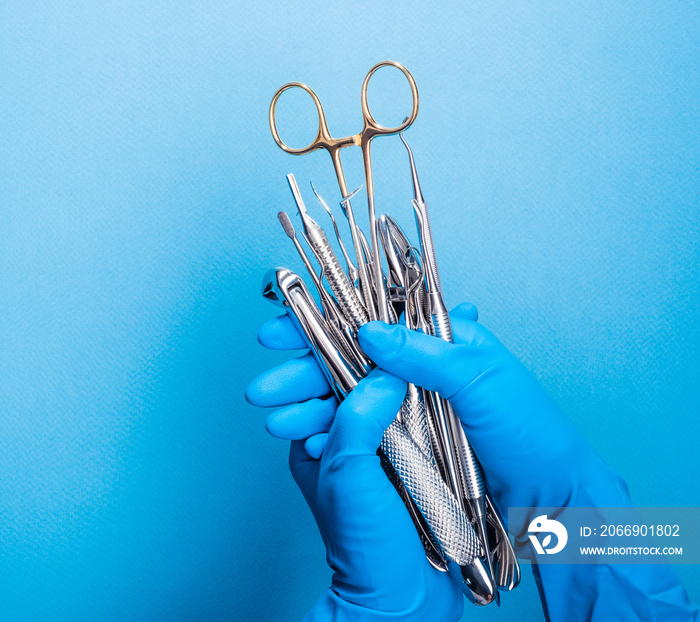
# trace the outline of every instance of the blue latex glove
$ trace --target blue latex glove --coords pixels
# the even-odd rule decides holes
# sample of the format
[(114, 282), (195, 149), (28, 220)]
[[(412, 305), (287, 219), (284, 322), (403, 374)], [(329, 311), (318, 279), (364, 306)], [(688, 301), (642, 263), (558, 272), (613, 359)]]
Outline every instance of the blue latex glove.
[[(339, 407), (313, 358), (307, 355), (267, 372), (250, 383), (246, 392), (249, 401), (259, 406), (285, 406), (268, 417), (267, 428), (276, 436), (292, 440), (289, 461), (292, 473), (313, 514), (326, 547), (328, 564), (334, 571), (331, 588), (327, 590), (304, 619), (308, 621), (395, 620), (422, 622), (428, 620), (457, 621), (463, 613), (463, 596), (449, 577), (430, 566), (415, 528), (400, 498), (382, 469), (377, 452), (384, 431), (395, 418), (406, 392), (406, 382), (378, 368), (360, 383)], [(261, 343), (276, 348), (302, 348), (304, 343), (284, 316), (264, 325), (259, 334)]]
[[(630, 502), (626, 484), (593, 450), (549, 398), (534, 378), (490, 332), (469, 317), (472, 306), (466, 306), (452, 313), (454, 345), (400, 327), (374, 322), (360, 328), (359, 337), (364, 351), (382, 368), (408, 381), (438, 392), (452, 404), (482, 465), (487, 486), (499, 508), (504, 512), (509, 507), (583, 507), (628, 506)], [(540, 593), (546, 618), (552, 620), (691, 620), (700, 618), (697, 607), (690, 603), (682, 585), (669, 566), (657, 565), (534, 565), (533, 569)], [(516, 532), (525, 532), (526, 525), (514, 525)]]
[[(362, 348), (380, 367), (405, 380), (436, 391), (450, 400), (484, 469), (487, 486), (499, 508), (550, 506), (622, 506), (630, 504), (627, 489), (620, 477), (603, 462), (547, 396), (531, 374), (483, 327), (476, 323), (476, 311), (472, 305), (462, 305), (451, 313), (455, 343), (451, 344), (395, 326), (374, 322), (361, 328), (359, 335)], [(656, 565), (553, 565), (533, 566), (547, 620), (690, 620), (699, 617), (697, 608), (690, 604), (680, 582), (669, 567)], [(327, 395), (329, 390), (315, 362), (308, 355), (261, 376), (250, 385), (248, 396), (256, 404), (263, 395), (278, 403), (261, 403), (271, 406)], [(322, 455), (326, 437), (323, 432), (331, 428), (334, 398), (321, 402), (315, 400), (283, 409), (268, 417), (268, 430), (279, 437), (305, 439), (309, 454)], [(303, 342), (286, 317), (264, 325), (259, 334), (260, 342), (271, 347), (303, 347)], [(429, 620), (450, 620), (456, 617), (427, 616)]]

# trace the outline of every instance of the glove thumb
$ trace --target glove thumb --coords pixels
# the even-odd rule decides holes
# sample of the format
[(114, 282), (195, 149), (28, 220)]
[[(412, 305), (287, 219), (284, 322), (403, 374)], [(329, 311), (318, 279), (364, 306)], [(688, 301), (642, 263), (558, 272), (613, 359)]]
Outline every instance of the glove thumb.
[(382, 322), (371, 322), (361, 327), (358, 335), (361, 346), (365, 352), (378, 366), (392, 374), (431, 391), (435, 391), (445, 398), (451, 398), (487, 369), (488, 361), (483, 349), (470, 345), (448, 343), (438, 338), (422, 334), (399, 325), (388, 325)]
[(375, 369), (363, 380), (357, 386), (339, 406), (324, 451), (325, 460), (330, 460), (339, 455), (366, 455), (375, 456), (385, 430), (395, 418), (402, 404), (406, 391), (405, 381), (380, 369)]

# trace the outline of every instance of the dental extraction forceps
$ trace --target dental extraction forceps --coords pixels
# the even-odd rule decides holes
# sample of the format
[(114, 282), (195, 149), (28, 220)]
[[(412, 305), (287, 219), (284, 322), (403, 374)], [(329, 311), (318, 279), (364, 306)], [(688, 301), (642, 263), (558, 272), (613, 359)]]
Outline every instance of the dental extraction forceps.
[[(273, 96), (269, 111), (269, 121), (273, 137), (278, 146), (286, 152), (295, 155), (302, 155), (318, 149), (326, 149), (330, 154), (343, 198), (343, 202), (350, 227), (353, 243), (358, 265), (360, 289), (370, 320), (379, 319), (389, 323), (391, 318), (384, 286), (377, 231), (371, 163), (371, 140), (377, 136), (386, 136), (399, 133), (408, 128), (417, 117), (419, 106), (419, 97), (416, 83), (410, 72), (400, 63), (393, 61), (383, 61), (371, 68), (363, 82), (361, 92), (361, 104), (363, 120), (363, 127), (359, 134), (341, 138), (331, 137), (320, 100), (311, 88), (301, 82), (291, 82), (284, 85)], [(410, 114), (399, 126), (392, 128), (385, 127), (376, 122), (371, 113), (368, 102), (367, 91), (370, 80), (377, 70), (383, 67), (393, 67), (399, 69), (408, 80), (412, 95), (412, 108)], [(276, 107), (281, 94), (290, 88), (300, 88), (310, 95), (316, 107), (319, 121), (316, 137), (308, 146), (298, 149), (292, 148), (285, 144), (278, 133), (276, 122)], [(340, 159), (340, 150), (350, 146), (360, 146), (362, 151), (369, 215), (372, 261), (373, 285), (365, 262), (359, 230), (356, 224), (348, 196), (347, 186)]]

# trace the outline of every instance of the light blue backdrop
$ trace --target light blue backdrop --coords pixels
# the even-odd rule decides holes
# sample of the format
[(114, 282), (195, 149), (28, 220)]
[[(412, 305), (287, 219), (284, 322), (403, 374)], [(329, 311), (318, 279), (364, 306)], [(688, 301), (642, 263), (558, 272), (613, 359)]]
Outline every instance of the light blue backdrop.
[[(421, 112), (409, 136), (433, 218), (447, 302), (474, 301), (487, 325), (524, 361), (607, 461), (625, 475), (637, 505), (700, 505), (699, 415), (700, 287), (700, 9), (694, 2), (587, 2), (357, 3), (115, 2), (4, 1), (0, 7), (0, 612), (2, 620), (295, 620), (309, 608), (330, 579), (314, 523), (286, 468), (286, 444), (266, 436), (263, 413), (244, 403), (244, 386), (256, 373), (285, 359), (256, 345), (256, 326), (276, 311), (258, 295), (261, 277), (275, 263), (301, 269), (274, 216), (279, 209), (294, 210), (283, 175), (294, 171), (304, 187), (311, 178), (330, 201), (339, 197), (326, 153), (293, 159), (274, 146), (267, 124), (267, 105), (279, 84), (302, 79), (318, 90), (334, 135), (359, 131), (359, 87), (366, 71), (379, 60), (398, 59), (414, 73), (421, 95)], [(378, 208), (411, 223), (406, 157), (397, 139), (385, 139), (374, 149)], [(467, 608), (466, 620), (539, 620), (542, 612), (530, 574), (499, 610)], [(692, 597), (700, 600), (700, 572), (688, 566), (678, 568)], [(349, 185), (361, 184), (360, 155), (347, 155)]]

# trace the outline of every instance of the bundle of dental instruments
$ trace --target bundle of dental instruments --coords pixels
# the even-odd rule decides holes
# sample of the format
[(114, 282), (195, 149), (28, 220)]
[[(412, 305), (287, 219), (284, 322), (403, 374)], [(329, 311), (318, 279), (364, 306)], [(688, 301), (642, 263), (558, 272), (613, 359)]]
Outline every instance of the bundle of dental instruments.
[[(417, 118), (418, 94), (414, 78), (405, 67), (393, 61), (385, 61), (372, 67), (362, 86), (363, 130), (358, 135), (337, 139), (331, 138), (319, 99), (308, 86), (297, 82), (283, 85), (274, 96), (270, 108), (270, 124), (275, 141), (285, 151), (297, 155), (321, 148), (330, 152), (342, 194), (341, 209), (348, 222), (355, 261), (351, 258), (330, 208), (311, 185), (314, 193), (330, 218), (346, 267), (344, 271), (323, 229), (310, 217), (293, 174), (287, 177), (304, 231), (297, 233), (288, 215), (282, 210), (277, 217), (301, 257), (320, 302), (319, 306), (301, 276), (286, 268), (275, 268), (265, 275), (262, 295), (284, 309), (304, 338), (338, 399), (342, 400), (375, 366), (362, 350), (356, 335), (361, 325), (376, 319), (392, 324), (403, 322), (406, 327), (452, 343), (452, 330), (441, 287), (427, 206), (419, 183), (413, 154), (402, 133)], [(459, 420), (448, 401), (436, 393), (409, 383), (405, 399), (395, 420), (385, 432), (378, 453), (384, 469), (410, 513), (430, 563), (440, 571), (448, 572), (471, 602), (482, 605), (499, 600), (499, 590), (512, 590), (520, 581), (520, 569), (503, 523), (484, 486), (481, 467)], [(395, 220), (388, 215), (375, 216), (370, 150), (371, 140), (378, 135), (399, 135), (408, 152), (413, 191), (413, 203), (419, 243), (415, 248)], [(366, 91), (370, 78), (379, 68), (389, 66), (400, 70), (408, 80), (413, 98), (412, 113), (396, 128), (386, 128), (376, 123), (369, 110)], [(283, 143), (277, 130), (275, 114), (279, 96), (290, 87), (303, 88), (313, 99), (320, 119), (316, 139), (305, 149), (293, 149)], [(339, 154), (341, 148), (355, 145), (362, 148), (369, 213), (370, 241), (356, 223), (351, 201), (359, 190), (348, 194)], [(321, 269), (319, 274), (299, 240), (304, 240)], [(385, 274), (380, 248), (388, 268)]]

